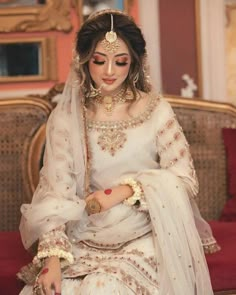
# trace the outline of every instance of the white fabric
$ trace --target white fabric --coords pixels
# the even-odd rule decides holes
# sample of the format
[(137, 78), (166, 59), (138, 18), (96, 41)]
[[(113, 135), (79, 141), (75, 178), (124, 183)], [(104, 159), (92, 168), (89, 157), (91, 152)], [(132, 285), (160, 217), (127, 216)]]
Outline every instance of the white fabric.
[[(152, 229), (152, 237), (155, 247), (155, 256), (157, 267), (158, 292), (162, 295), (178, 295), (182, 294), (205, 295), (213, 294), (201, 242), (196, 228), (197, 224), (200, 233), (206, 230), (211, 238), (211, 232), (209, 227), (201, 218), (201, 222), (194, 221), (194, 216), (189, 199), (193, 198), (199, 189), (187, 143), (170, 106), (164, 99), (160, 99), (150, 96), (150, 101), (154, 99), (157, 103), (145, 122), (138, 121), (137, 126), (131, 126), (122, 131), (128, 136), (123, 148), (119, 149), (113, 157), (98, 145), (99, 130), (93, 130), (85, 134), (83, 110), (76, 81), (71, 75), (65, 88), (61, 101), (50, 118), (47, 128), (47, 144), (44, 165), (42, 170), (40, 183), (35, 193), (31, 204), (22, 206), (22, 218), (20, 227), (23, 243), (27, 249), (44, 233), (67, 222), (67, 234), (75, 249), (81, 246), (80, 241), (89, 240), (90, 243), (104, 244), (104, 249), (110, 245), (127, 243), (145, 235)], [(123, 204), (118, 205), (105, 212), (88, 217), (84, 210), (85, 204), (84, 200), (85, 194), (87, 163), (87, 147), (90, 152), (90, 190), (103, 189), (117, 185), (125, 178), (132, 177), (139, 180), (142, 184), (149, 207), (149, 212), (140, 212)], [(147, 289), (152, 290), (151, 283), (146, 279)], [(133, 268), (132, 280), (138, 270), (138, 265), (137, 269)], [(200, 218), (199, 212), (195, 212), (196, 220)], [(160, 162), (157, 161), (157, 154), (160, 154)], [(84, 273), (90, 272), (88, 267)], [(123, 269), (128, 269), (127, 263)], [(123, 284), (129, 284), (124, 279)], [(81, 264), (79, 259), (76, 264)], [(135, 251), (135, 241), (133, 245)]]
[[(63, 280), (62, 285), (62, 294), (65, 295), (134, 295), (135, 293), (121, 282), (115, 278), (109, 275), (100, 273), (95, 273), (87, 276), (84, 280), (78, 279), (69, 279)], [(32, 295), (32, 286), (26, 286), (19, 295)], [(53, 290), (51, 295), (55, 295)]]

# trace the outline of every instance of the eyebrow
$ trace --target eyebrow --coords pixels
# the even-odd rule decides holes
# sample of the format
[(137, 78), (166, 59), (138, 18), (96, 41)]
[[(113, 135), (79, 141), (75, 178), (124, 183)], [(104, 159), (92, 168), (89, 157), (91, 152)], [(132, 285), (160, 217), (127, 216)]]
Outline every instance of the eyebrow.
[[(129, 56), (129, 54), (127, 53), (121, 53), (114, 56), (116, 57), (125, 56)], [(106, 57), (107, 55), (98, 51), (95, 51), (94, 54), (98, 54), (103, 56)]]

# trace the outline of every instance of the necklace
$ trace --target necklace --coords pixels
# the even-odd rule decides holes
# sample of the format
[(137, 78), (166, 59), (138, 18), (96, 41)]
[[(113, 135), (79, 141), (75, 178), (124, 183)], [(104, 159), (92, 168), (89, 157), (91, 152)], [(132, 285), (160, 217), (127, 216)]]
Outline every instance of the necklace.
[(91, 99), (91, 102), (97, 105), (101, 105), (103, 106), (105, 110), (107, 115), (111, 116), (113, 111), (117, 104), (121, 104), (133, 99), (133, 96), (131, 91), (129, 90), (125, 90), (125, 88), (121, 88), (117, 94), (113, 95), (107, 95), (103, 96), (101, 95), (97, 95), (95, 98)]

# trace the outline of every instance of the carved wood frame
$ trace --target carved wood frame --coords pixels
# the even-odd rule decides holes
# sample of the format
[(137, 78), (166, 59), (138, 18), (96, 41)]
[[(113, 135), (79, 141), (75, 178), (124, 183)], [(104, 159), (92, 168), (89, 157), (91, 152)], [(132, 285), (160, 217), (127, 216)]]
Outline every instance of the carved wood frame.
[(5, 7), (0, 9), (0, 32), (26, 32), (43, 31), (56, 30), (60, 31), (69, 32), (72, 28), (70, 17), (70, 1), (66, 0), (46, 0), (46, 4), (42, 5), (13, 7), (5, 8)]
[(57, 63), (55, 54), (56, 50), (56, 41), (54, 37), (34, 37), (30, 38), (18, 38), (0, 39), (0, 44), (21, 43), (40, 43), (40, 52), (41, 52), (39, 60), (40, 62), (39, 68), (41, 69), (41, 73), (37, 75), (33, 75), (11, 76), (0, 76), (0, 83), (13, 82), (21, 82), (40, 81), (53, 80), (57, 80)]
[[(73, 0), (74, 6), (76, 7), (76, 11), (79, 18), (80, 21), (81, 19), (81, 23), (83, 23), (83, 19), (82, 10), (83, 0)], [(123, 0), (124, 10), (127, 13), (129, 13), (132, 5), (133, 0)]]

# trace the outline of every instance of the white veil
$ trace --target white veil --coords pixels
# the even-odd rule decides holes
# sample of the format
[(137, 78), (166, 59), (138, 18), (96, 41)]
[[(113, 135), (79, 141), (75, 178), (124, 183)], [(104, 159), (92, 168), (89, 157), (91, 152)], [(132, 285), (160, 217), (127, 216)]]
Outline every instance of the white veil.
[(86, 191), (87, 165), (87, 158), (85, 126), (84, 106), (80, 98), (79, 81), (72, 67), (59, 102), (51, 114), (47, 123), (46, 136), (46, 144), (43, 167), (40, 172), (40, 180), (32, 200), (32, 204), (23, 204), (21, 208), (22, 217), (20, 225), (20, 229), (23, 245), (27, 248), (31, 247), (34, 242), (36, 242), (41, 235), (69, 221), (81, 219), (84, 213), (85, 203), (84, 199)]

